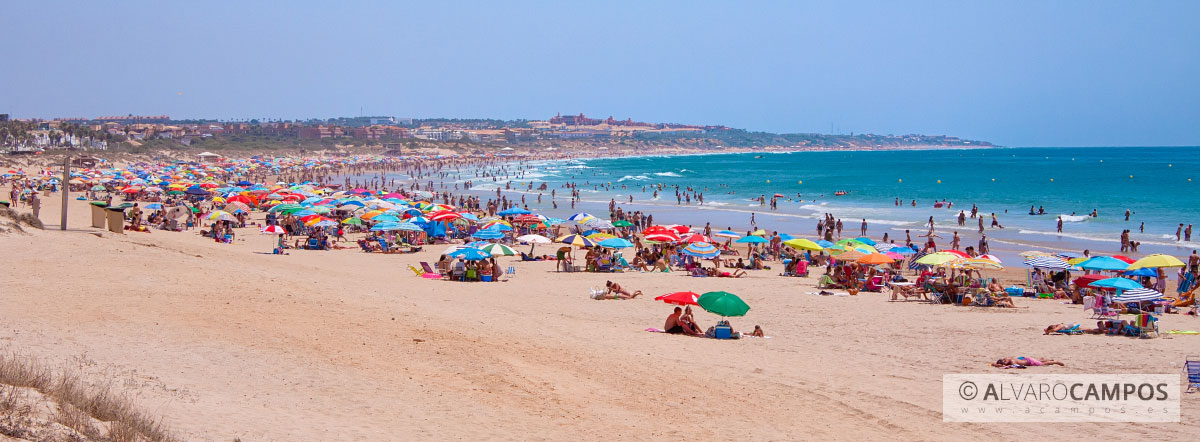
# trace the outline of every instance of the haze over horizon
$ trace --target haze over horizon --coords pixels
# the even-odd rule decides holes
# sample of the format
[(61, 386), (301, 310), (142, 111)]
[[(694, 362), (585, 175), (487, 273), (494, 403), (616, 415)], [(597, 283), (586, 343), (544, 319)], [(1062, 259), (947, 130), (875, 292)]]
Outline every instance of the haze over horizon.
[(943, 134), (1013, 146), (1200, 145), (1200, 56), (1200, 29), (1190, 23), (1200, 10), (1200, 3), (1180, 1), (1141, 3), (1101, 1), (958, 3), (942, 2), (796, 2), (756, 2), (749, 6), (712, 2), (678, 2), (581, 4), (537, 2), (440, 5), (363, 2), (341, 5), (304, 0), (291, 2), (179, 4), (50, 1), (9, 4), (0, 20), (0, 55), (6, 62), (0, 73), (0, 113), (41, 118), (136, 114), (168, 114), (175, 118), (322, 118), (363, 114), (408, 117), (543, 119), (558, 113), (657, 122), (711, 124), (773, 132)]

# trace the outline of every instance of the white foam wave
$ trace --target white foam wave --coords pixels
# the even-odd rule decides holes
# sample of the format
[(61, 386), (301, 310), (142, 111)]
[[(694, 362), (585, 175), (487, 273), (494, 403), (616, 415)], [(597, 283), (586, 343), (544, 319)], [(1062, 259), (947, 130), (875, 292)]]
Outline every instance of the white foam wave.
[(1064, 222), (1082, 222), (1088, 220), (1091, 216), (1083, 215), (1060, 215), (1060, 216)]
[(668, 177), (680, 177), (683, 175), (680, 175), (674, 172), (657, 172), (653, 174), (657, 176)]
[(645, 175), (627, 175), (617, 180), (617, 182), (621, 182), (629, 180), (630, 181), (645, 181), (651, 179)]

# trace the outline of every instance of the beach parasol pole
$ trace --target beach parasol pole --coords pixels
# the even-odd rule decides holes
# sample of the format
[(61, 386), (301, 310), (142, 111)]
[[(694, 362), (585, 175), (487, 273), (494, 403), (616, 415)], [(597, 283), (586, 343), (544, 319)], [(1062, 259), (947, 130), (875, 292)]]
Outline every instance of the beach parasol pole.
[(69, 179), (70, 157), (68, 154), (64, 159), (63, 170), (63, 174), (61, 190), (62, 204), (61, 213), (60, 230), (66, 230), (67, 226), (68, 201), (69, 189)]

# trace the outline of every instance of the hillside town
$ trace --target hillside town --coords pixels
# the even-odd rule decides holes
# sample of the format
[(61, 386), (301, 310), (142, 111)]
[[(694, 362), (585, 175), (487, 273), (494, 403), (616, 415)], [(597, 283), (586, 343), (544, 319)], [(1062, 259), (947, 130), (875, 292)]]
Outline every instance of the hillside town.
[(10, 119), (7, 114), (0, 114), (0, 149), (13, 154), (40, 152), (47, 149), (107, 150), (121, 145), (136, 147), (145, 143), (166, 140), (168, 145), (186, 147), (212, 139), (240, 139), (258, 137), (275, 140), (359, 140), (375, 144), (413, 140), (440, 142), (499, 144), (518, 144), (552, 140), (573, 140), (614, 143), (629, 140), (655, 144), (683, 142), (706, 145), (711, 148), (768, 146), (804, 148), (889, 148), (911, 146), (990, 146), (990, 143), (966, 140), (948, 136), (910, 135), (874, 135), (772, 134), (734, 129), (721, 125), (694, 125), (674, 123), (651, 123), (610, 117), (603, 119), (589, 117), (584, 114), (564, 115), (560, 113), (545, 120), (433, 119), (418, 119), (383, 116), (349, 117), (304, 121), (260, 120), (231, 121), (174, 119), (167, 115), (138, 115), (36, 119)]

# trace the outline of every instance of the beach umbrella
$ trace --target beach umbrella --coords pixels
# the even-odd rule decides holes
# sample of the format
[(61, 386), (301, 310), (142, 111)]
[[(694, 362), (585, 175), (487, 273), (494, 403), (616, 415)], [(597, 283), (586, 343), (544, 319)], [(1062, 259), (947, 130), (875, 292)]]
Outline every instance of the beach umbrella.
[(101, 185), (96, 185), (90, 188), (93, 191), (107, 191), (107, 189), (105, 186)]
[(485, 245), (479, 248), (481, 250), (488, 253), (492, 256), (513, 256), (518, 254), (518, 252), (506, 245), (494, 243)]
[(950, 250), (945, 250), (941, 251), (941, 253), (945, 253), (952, 254), (964, 259), (971, 258), (969, 255), (964, 252), (958, 250), (948, 249)]
[(987, 259), (971, 258), (966, 259), (961, 259), (949, 262), (948, 265), (954, 268), (977, 270), (999, 270), (1005, 268), (1000, 264)]
[(1128, 264), (1133, 264), (1136, 260), (1126, 256), (1122, 255), (1112, 255), (1112, 258), (1120, 260)]
[(700, 295), (694, 292), (685, 291), (683, 292), (676, 292), (663, 295), (654, 298), (654, 300), (659, 301), (669, 304), (684, 306), (689, 305), (698, 305), (698, 299)]
[(543, 244), (550, 243), (553, 241), (548, 238), (544, 236), (535, 234), (528, 234), (516, 238), (518, 241), (526, 243), (535, 244)]
[(1082, 254), (1073, 252), (1059, 252), (1054, 255), (1055, 256), (1065, 259), (1079, 258), (1082, 257)]
[(597, 218), (593, 218), (582, 222), (581, 223), (591, 228), (596, 229), (611, 229), (615, 227), (610, 221), (606, 220), (602, 220)]
[(612, 225), (616, 227), (628, 227), (633, 226), (633, 223), (629, 221), (623, 220), (619, 220), (612, 223)]
[(899, 253), (894, 252), (890, 251), (888, 251), (884, 253), (884, 254), (894, 259), (895, 260), (901, 260), (905, 259), (905, 256)]
[(587, 213), (577, 213), (567, 218), (569, 220), (579, 222), (583, 222), (589, 219), (596, 218), (592, 215)]
[(894, 253), (902, 255), (912, 255), (916, 253), (911, 247), (899, 246), (901, 247), (894, 247), (889, 250), (888, 249), (888, 253)]
[(920, 264), (934, 266), (941, 266), (956, 260), (961, 259), (959, 256), (947, 253), (940, 252), (936, 252), (921, 257), (916, 260), (916, 264)]
[(1046, 252), (1040, 251), (1026, 251), (1018, 254), (1027, 259), (1038, 257), (1047, 257), (1052, 255)]
[(814, 241), (814, 243), (820, 246), (824, 249), (838, 248), (836, 244), (832, 242), (824, 240), (816, 240), (818, 241)]
[(205, 219), (212, 221), (234, 221), (237, 219), (233, 215), (225, 211), (219, 210), (215, 210), (208, 215)]
[(388, 231), (399, 230), (399, 223), (392, 223), (379, 223), (375, 225), (370, 228), (371, 231)]
[(1139, 283), (1131, 279), (1120, 277), (1114, 277), (1097, 280), (1089, 284), (1093, 287), (1107, 288), (1125, 290), (1140, 288), (1143, 286)]
[(979, 255), (977, 258), (990, 260), (998, 264), (1003, 264), (1002, 260), (998, 257), (994, 255), (990, 254), (986, 254), (982, 255)]
[(341, 221), (343, 224), (354, 225), (362, 225), (363, 221), (359, 218), (355, 217), (351, 217), (349, 218), (344, 219)]
[(593, 247), (597, 245), (596, 242), (582, 235), (574, 234), (565, 235), (556, 239), (556, 242), (583, 247)]
[(1129, 265), (1128, 270), (1134, 270), (1142, 268), (1182, 267), (1186, 264), (1173, 256), (1161, 254), (1152, 254), (1142, 258)]
[(487, 229), (483, 229), (476, 232), (471, 236), (479, 239), (496, 239), (503, 238), (504, 234), (500, 231)]
[(802, 238), (794, 238), (783, 242), (784, 245), (800, 250), (815, 251), (819, 251), (824, 248), (810, 240)]
[(625, 239), (621, 238), (610, 238), (598, 242), (599, 246), (607, 248), (619, 249), (624, 248), (633, 247), (633, 243)]
[(495, 213), (498, 215), (503, 216), (526, 215), (531, 213), (530, 211), (519, 207), (514, 207), (507, 209)]
[(464, 247), (446, 254), (449, 256), (467, 260), (474, 261), (486, 259), (493, 256), (489, 253), (476, 248), (468, 247)]
[(873, 246), (875, 246), (877, 243), (869, 238), (863, 237), (856, 237), (858, 238), (854, 238), (854, 240), (866, 245)]
[(730, 238), (739, 238), (741, 235), (735, 232), (727, 230), (721, 230), (716, 232), (711, 235), (715, 237)]
[[(875, 265), (890, 264), (894, 262), (893, 257), (878, 253), (872, 253), (859, 258), (855, 261), (861, 264), (870, 265)], [(840, 255), (838, 259), (841, 259)]]
[(765, 243), (769, 241), (760, 236), (756, 236), (750, 235), (752, 236), (746, 236), (738, 239), (733, 242), (739, 243), (754, 244), (761, 243)]
[(1141, 277), (1145, 276), (1152, 277), (1157, 277), (1157, 270), (1152, 268), (1144, 267), (1146, 268), (1142, 268), (1123, 272), (1122, 274), (1126, 276), (1134, 276)]
[(1070, 266), (1066, 261), (1058, 257), (1046, 256), (1035, 256), (1037, 257), (1027, 258), (1024, 262), (1024, 264), (1031, 267), (1056, 270), (1064, 270), (1069, 268)]
[(599, 242), (607, 239), (616, 238), (616, 236), (611, 234), (593, 231), (583, 232), (583, 234), (594, 241)]
[(1118, 259), (1106, 256), (1096, 256), (1074, 265), (1082, 269), (1091, 270), (1115, 271), (1124, 270), (1129, 267), (1129, 264)]
[(649, 241), (664, 242), (674, 242), (679, 240), (679, 237), (673, 233), (656, 233), (646, 234), (644, 238)]
[(423, 231), (424, 229), (417, 225), (411, 222), (402, 222), (391, 225), (394, 227), (393, 230), (408, 231)]
[(1078, 287), (1097, 288), (1090, 285), (1097, 281), (1110, 278), (1110, 276), (1099, 274), (1092, 274), (1090, 275), (1084, 275), (1074, 279), (1072, 282)]
[(314, 227), (319, 227), (323, 228), (324, 227), (337, 226), (338, 224), (336, 221), (328, 219), (323, 219), (311, 225)]
[(710, 259), (720, 255), (720, 250), (711, 244), (704, 242), (697, 242), (695, 243), (691, 243), (684, 247), (681, 252), (688, 255), (706, 259)]
[(1152, 301), (1164, 298), (1163, 294), (1155, 290), (1142, 287), (1138, 287), (1132, 289), (1124, 290), (1117, 294), (1113, 299), (1114, 302), (1131, 302)]
[(750, 233), (750, 235), (757, 236), (763, 236), (767, 234), (767, 232), (761, 228)]
[(683, 238), (683, 242), (688, 243), (695, 243), (699, 242), (708, 243), (713, 243), (714, 241), (710, 238), (702, 234), (697, 233), (688, 235), (686, 238)]
[(843, 262), (855, 262), (859, 259), (869, 255), (865, 254), (856, 250), (850, 250), (836, 255), (836, 260)]
[(144, 206), (145, 209), (152, 210), (161, 210), (164, 206), (160, 203), (149, 203)]
[(706, 292), (697, 298), (697, 305), (711, 313), (726, 317), (743, 316), (747, 313), (750, 308), (744, 301), (734, 294), (722, 291)]
[(441, 222), (444, 221), (451, 221), (456, 220), (462, 218), (462, 215), (460, 213), (447, 210), (435, 212), (429, 214), (428, 219)]

